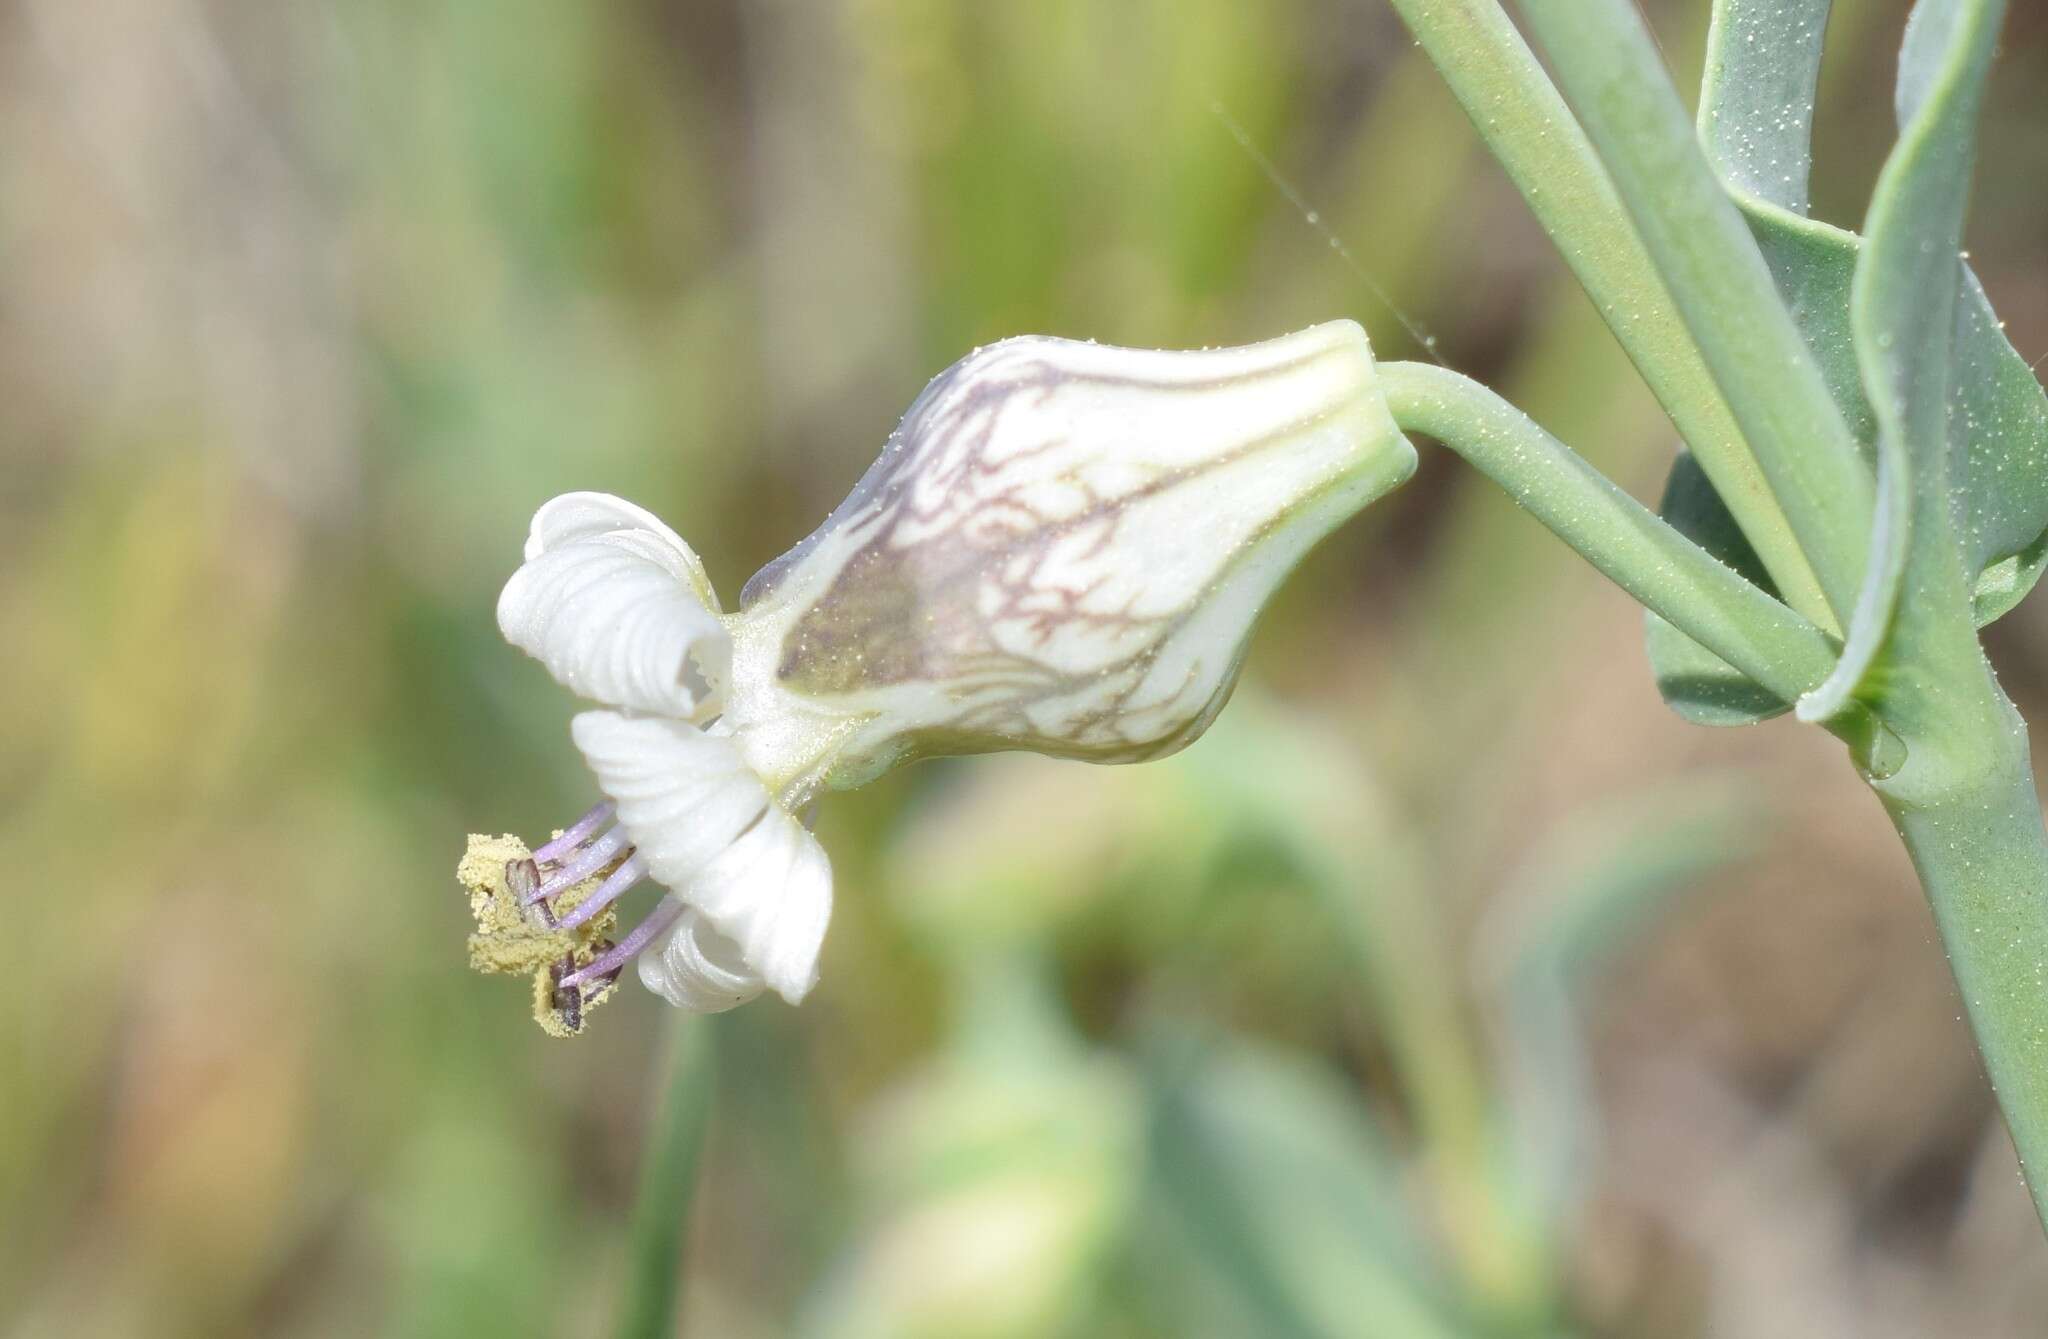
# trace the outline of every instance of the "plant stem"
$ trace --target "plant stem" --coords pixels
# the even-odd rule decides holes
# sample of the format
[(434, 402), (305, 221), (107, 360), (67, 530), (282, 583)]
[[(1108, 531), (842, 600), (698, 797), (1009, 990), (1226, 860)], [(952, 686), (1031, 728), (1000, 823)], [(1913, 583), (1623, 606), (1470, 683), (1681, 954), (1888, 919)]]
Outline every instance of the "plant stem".
[(681, 1247), (694, 1192), (704, 1136), (713, 1104), (715, 1060), (712, 1027), (708, 1020), (686, 1015), (675, 1020), (664, 1097), (649, 1133), (647, 1154), (630, 1230), (630, 1277), (617, 1334), (623, 1339), (670, 1339), (682, 1283)]
[(1609, 173), (1646, 247), (1796, 532), (1837, 617), (1845, 622), (1855, 603), (1866, 558), (1874, 501), (1874, 480), (1743, 219), (1715, 177), (1633, 0), (1526, 0), (1523, 12), (1556, 67), (1560, 83)]
[(1597, 308), (1607, 325), (1686, 441), (1788, 604), (1812, 621), (1831, 630), (1837, 626), (1808, 558), (1656, 269), (1592, 145), (1516, 28), (1494, 0), (1392, 0), (1396, 8)]
[(1990, 680), (1986, 667), (1988, 697), (1968, 738), (1955, 733), (1932, 749), (1908, 740), (1908, 765), (1892, 778), (1873, 783), (1911, 856), (1935, 915), (1953, 974), (2037, 1209), (2048, 1225), (2048, 837), (2030, 764), (2025, 724)]
[(1478, 382), (1430, 364), (1394, 362), (1380, 365), (1381, 382), (1394, 418), (1402, 428), (1436, 438), (1506, 489), (1515, 501), (1634, 597), (1727, 662), (1789, 703), (1827, 677), (1838, 650), (1827, 635), (1685, 538), (1512, 405)]

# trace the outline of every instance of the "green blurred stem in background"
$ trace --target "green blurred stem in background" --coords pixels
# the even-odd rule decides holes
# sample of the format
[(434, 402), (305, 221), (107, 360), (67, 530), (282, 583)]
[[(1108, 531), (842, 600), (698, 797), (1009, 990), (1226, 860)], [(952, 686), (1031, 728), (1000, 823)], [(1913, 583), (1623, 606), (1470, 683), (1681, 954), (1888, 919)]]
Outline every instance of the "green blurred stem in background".
[(675, 1019), (665, 1092), (646, 1143), (647, 1153), (631, 1227), (629, 1274), (617, 1333), (621, 1339), (667, 1339), (675, 1333), (675, 1317), (683, 1282), (682, 1245), (693, 1202), (704, 1138), (714, 1100), (716, 1052), (711, 1019), (685, 1014)]
[(1494, 0), (1392, 0), (1401, 15), (1594, 303), (1610, 329), (1685, 439), (1789, 605), (1830, 632), (1840, 627), (1764, 470), (1757, 460), (1586, 134), (1511, 21)]
[(1515, 501), (1637, 600), (1789, 702), (1826, 679), (1838, 654), (1834, 642), (1814, 625), (1735, 573), (1667, 524), (1511, 404), (1479, 382), (1429, 364), (1393, 362), (1379, 368), (1391, 411), (1401, 428), (1433, 437), (1506, 489)]

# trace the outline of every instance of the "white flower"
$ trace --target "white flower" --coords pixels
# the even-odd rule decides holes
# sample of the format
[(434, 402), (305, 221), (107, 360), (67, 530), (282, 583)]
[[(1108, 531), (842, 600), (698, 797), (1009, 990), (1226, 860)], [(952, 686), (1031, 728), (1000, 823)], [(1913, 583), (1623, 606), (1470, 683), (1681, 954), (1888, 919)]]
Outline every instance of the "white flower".
[(1198, 736), (1228, 697), (1256, 611), (1307, 549), (1344, 519), (1409, 476), (1416, 458), (1385, 409), (1362, 330), (1338, 321), (1255, 346), (1194, 352), (1151, 352), (1029, 336), (982, 348), (937, 377), (916, 400), (874, 466), (818, 530), (747, 583), (737, 613), (724, 613), (694, 553), (658, 518), (617, 498), (580, 492), (552, 500), (535, 516), (521, 566), (498, 601), (501, 630), (567, 687), (605, 707), (576, 716), (571, 733), (609, 801), (536, 853), (535, 913), (552, 917), (551, 899), (607, 870), (602, 885), (562, 914), (565, 927), (597, 915), (643, 877), (668, 890), (658, 909), (612, 948), (561, 980), (571, 990), (607, 983), (635, 953), (646, 985), (687, 1009), (725, 1009), (770, 988), (794, 1004), (813, 986), (832, 899), (828, 859), (800, 817), (824, 789), (853, 787), (912, 757), (1018, 748), (1109, 763), (1169, 754)]

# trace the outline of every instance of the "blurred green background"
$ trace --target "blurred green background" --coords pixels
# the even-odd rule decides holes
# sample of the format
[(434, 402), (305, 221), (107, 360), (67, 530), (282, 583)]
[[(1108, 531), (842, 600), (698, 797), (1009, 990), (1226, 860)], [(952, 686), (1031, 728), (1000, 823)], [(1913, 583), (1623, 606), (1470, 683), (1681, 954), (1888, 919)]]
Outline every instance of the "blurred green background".
[[(634, 989), (566, 1044), (532, 1027), (521, 985), (467, 973), (454, 864), (467, 830), (545, 833), (593, 800), (564, 728), (574, 703), (496, 635), (491, 609), (537, 503), (568, 488), (612, 490), (653, 507), (694, 543), (727, 596), (841, 498), (925, 379), (978, 342), (1031, 331), (1158, 347), (1246, 342), (1340, 315), (1364, 321), (1384, 358), (1419, 353), (1379, 288), (1461, 369), (1488, 379), (1640, 495), (1655, 495), (1674, 438), (1413, 45), (1374, 0), (692, 0), (688, 2), (17, 0), (0, 13), (0, 835), (16, 929), (0, 1058), (0, 1336), (602, 1335), (626, 1274), (625, 1227), (672, 1016)], [(1115, 770), (1002, 758), (918, 767), (824, 808), (840, 891), (820, 989), (800, 1012), (766, 1001), (717, 1020), (718, 1104), (687, 1241), (686, 1332), (703, 1336), (2000, 1336), (2038, 1333), (2048, 1257), (1977, 1066), (1927, 913), (1881, 815), (1826, 739), (1786, 724), (1710, 733), (1666, 714), (1644, 669), (1637, 609), (1440, 451), (1414, 482), (1318, 550), (1262, 623), (1244, 687), (1209, 739), (1167, 764)], [(1973, 258), (2023, 353), (2048, 354), (2048, 11), (2014, 2), (1985, 135)], [(1842, 0), (1820, 118), (1818, 212), (1852, 225), (1890, 137), (1889, 82), (1904, 0)], [(1992, 633), (2008, 687), (2031, 714), (2047, 709), (2048, 607), (2038, 597)], [(1691, 78), (1705, 3), (1652, 7), (1669, 59)], [(1266, 178), (1218, 105), (1356, 255), (1361, 276)]]

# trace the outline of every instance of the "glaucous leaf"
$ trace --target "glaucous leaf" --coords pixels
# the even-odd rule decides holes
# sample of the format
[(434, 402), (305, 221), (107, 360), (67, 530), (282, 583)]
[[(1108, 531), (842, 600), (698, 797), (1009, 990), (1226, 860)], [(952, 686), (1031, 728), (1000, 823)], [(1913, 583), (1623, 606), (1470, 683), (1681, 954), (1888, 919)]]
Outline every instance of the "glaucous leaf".
[[(1852, 326), (1852, 285), (1866, 241), (1855, 233), (1804, 217), (1813, 89), (1828, 0), (1717, 0), (1701, 107), (1701, 134), (1710, 157), (1747, 217), (1775, 279), (1851, 428), (1876, 458), (1879, 424), (1865, 387)], [(1946, 463), (1955, 525), (1973, 587), (1975, 619), (1983, 626), (2008, 612), (2034, 585), (2048, 559), (2048, 395), (2006, 337), (1980, 283), (1964, 263), (1954, 313), (1946, 394), (1950, 448)], [(1705, 723), (1741, 724), (1773, 714), (1766, 692), (1654, 618), (1648, 639), (1660, 686), (1680, 714)], [(1937, 78), (1941, 54), (1931, 39), (1948, 31), (1949, 16), (1934, 23), (1918, 18), (1901, 62), (1901, 110), (1945, 118), (1938, 149), (1919, 148), (1921, 159), (1967, 164), (1967, 125), (1957, 129), (1956, 91), (1980, 79)], [(1746, 545), (1717, 499), (1689, 498), (1685, 505), (1712, 518), (1706, 528), (1724, 537), (1717, 555), (1744, 571), (1757, 569)], [(1925, 193), (1934, 202), (1965, 194), (1966, 176)], [(1907, 490), (1893, 489), (1894, 518)], [(1948, 100), (1923, 109), (1929, 92)], [(1902, 310), (1924, 311), (1906, 297)]]
[(1801, 217), (1807, 212), (1813, 114), (1824, 32), (1833, 0), (1716, 0), (1712, 10), (1699, 113), (1699, 134), (1705, 154), (1734, 197), (1750, 196)]
[[(1850, 325), (1857, 362), (1876, 425), (1878, 500), (1868, 561), (1840, 663), (1831, 677), (1798, 704), (1802, 719), (1828, 720), (1877, 682), (1910, 568), (1925, 578), (1952, 567), (1966, 547), (1955, 524), (1952, 484), (1968, 488), (1969, 469), (1951, 470), (1951, 456), (1964, 456), (1983, 441), (1966, 435), (1977, 416), (1954, 402), (1957, 320), (1963, 273), (1960, 248), (1974, 161), (1974, 136), (1983, 87), (2003, 10), (2002, 0), (1919, 0), (1907, 25), (1896, 95), (1900, 134), (1875, 187), (1850, 287)], [(1917, 601), (1939, 600), (1940, 582), (1918, 580)]]

